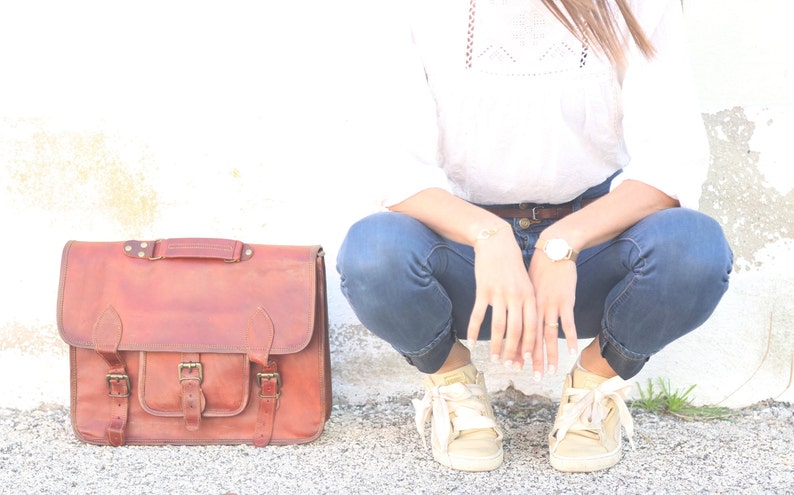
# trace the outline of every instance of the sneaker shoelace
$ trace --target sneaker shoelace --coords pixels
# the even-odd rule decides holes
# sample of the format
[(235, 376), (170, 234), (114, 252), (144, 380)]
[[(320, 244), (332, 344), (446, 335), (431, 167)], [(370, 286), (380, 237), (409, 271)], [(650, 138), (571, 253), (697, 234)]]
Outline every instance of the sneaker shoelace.
[(432, 441), (446, 453), (451, 442), (460, 436), (461, 432), (468, 430), (493, 428), (499, 437), (501, 434), (493, 418), (489, 417), (485, 400), (486, 393), (482, 386), (475, 384), (453, 383), (454, 384), (437, 386), (427, 391), (422, 399), (412, 399), (416, 412), (415, 420), (417, 429), (426, 448), (425, 426), (428, 420), (432, 420)]
[(602, 439), (602, 422), (614, 406), (619, 416), (618, 435), (620, 434), (620, 426), (622, 425), (633, 448), (633, 420), (625, 401), (633, 385), (615, 376), (593, 389), (578, 389), (571, 386), (564, 391), (562, 400), (567, 402), (563, 405), (562, 413), (555, 423), (551, 435), (556, 438), (555, 449), (570, 431), (588, 432)]

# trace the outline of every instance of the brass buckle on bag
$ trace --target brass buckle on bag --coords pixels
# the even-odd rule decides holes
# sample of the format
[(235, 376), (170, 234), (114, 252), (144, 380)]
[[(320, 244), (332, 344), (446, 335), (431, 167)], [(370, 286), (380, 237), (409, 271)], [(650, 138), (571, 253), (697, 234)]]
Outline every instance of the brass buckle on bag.
[[(108, 396), (116, 398), (125, 398), (130, 396), (130, 392), (131, 388), (129, 376), (126, 374), (106, 374), (106, 382), (108, 389)], [(114, 381), (118, 383), (124, 381), (126, 388), (126, 393), (119, 393), (121, 394), (112, 393), (111, 382)]]
[[(260, 389), (259, 398), (279, 398), (282, 384), (280, 373), (276, 372), (261, 372), (257, 374), (257, 379)], [(275, 395), (265, 395), (261, 392), (262, 384), (264, 380), (273, 380), (274, 378), (276, 381), (276, 391)]]
[[(178, 364), (178, 369), (179, 381), (180, 383), (185, 380), (198, 380), (201, 384), (203, 381), (203, 367), (202, 363), (198, 362), (183, 362)], [(192, 376), (183, 376), (182, 373), (183, 369), (198, 369), (198, 377)]]

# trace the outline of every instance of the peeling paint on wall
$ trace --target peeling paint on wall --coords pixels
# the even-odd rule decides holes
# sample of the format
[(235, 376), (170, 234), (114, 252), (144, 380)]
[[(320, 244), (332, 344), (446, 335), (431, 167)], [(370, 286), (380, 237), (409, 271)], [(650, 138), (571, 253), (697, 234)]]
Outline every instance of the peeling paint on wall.
[[(737, 270), (761, 267), (764, 261), (757, 255), (768, 244), (786, 239), (794, 239), (794, 217), (791, 213), (794, 202), (794, 191), (784, 195), (767, 182), (758, 168), (760, 153), (750, 148), (750, 141), (756, 129), (756, 123), (750, 120), (740, 106), (710, 114), (703, 114), (710, 142), (712, 161), (700, 203), (700, 209), (720, 221), (735, 253), (735, 264)], [(764, 125), (774, 125), (773, 121)]]
[(47, 131), (41, 123), (22, 122), (18, 127), (30, 127), (9, 143), (9, 154), (6, 158), (10, 181), (5, 187), (13, 200), (26, 208), (39, 208), (59, 217), (75, 215), (99, 214), (118, 224), (128, 231), (134, 231), (151, 224), (157, 217), (158, 197), (156, 191), (148, 182), (141, 163), (126, 163), (109, 138), (101, 132)]
[(53, 330), (52, 325), (42, 324), (33, 325), (15, 321), (0, 323), (0, 352), (14, 349), (28, 355), (43, 356), (57, 354), (66, 356), (68, 347), (60, 337), (58, 332)]

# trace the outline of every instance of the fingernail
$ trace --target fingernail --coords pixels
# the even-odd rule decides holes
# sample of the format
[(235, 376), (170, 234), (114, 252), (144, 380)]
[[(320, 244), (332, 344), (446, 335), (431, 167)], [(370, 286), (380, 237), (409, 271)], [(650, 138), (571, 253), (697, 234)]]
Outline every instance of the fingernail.
[(533, 375), (533, 377), (536, 382), (540, 382), (542, 380), (542, 376), (541, 372), (537, 371), (535, 371)]
[(529, 352), (528, 352), (523, 355), (524, 360), (528, 362), (531, 361), (532, 357), (532, 354)]
[(492, 354), (490, 358), (491, 362), (494, 363), (498, 363), (500, 358), (501, 357), (497, 354)]
[(513, 370), (519, 371), (523, 369), (523, 365), (520, 363), (516, 362), (513, 367), (515, 369)]
[(467, 344), (470, 349), (474, 347), (477, 341), (473, 339), (469, 339), (468, 341), (467, 339)]
[(504, 365), (506, 368), (510, 368), (513, 364), (514, 363), (510, 360), (506, 360), (504, 363)]
[(577, 354), (577, 349), (575, 348), (569, 348), (569, 355), (573, 357), (575, 357)]
[(553, 365), (549, 365), (547, 369), (547, 373), (551, 375), (554, 375), (556, 372), (556, 367)]

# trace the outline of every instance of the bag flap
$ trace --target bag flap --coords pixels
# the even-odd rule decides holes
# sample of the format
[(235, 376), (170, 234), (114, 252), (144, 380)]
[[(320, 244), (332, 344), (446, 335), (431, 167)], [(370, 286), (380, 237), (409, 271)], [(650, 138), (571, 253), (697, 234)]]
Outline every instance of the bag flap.
[(57, 319), (60, 335), (67, 344), (91, 349), (93, 328), (104, 311), (112, 307), (121, 319), (122, 333), (119, 350), (237, 353), (245, 353), (250, 349), (262, 349), (257, 342), (246, 342), (247, 326), (260, 307), (272, 320), (275, 334), (270, 354), (285, 354), (301, 351), (310, 341), (315, 324), (318, 290), (324, 292), (324, 273), (319, 277), (321, 246), (245, 245), (253, 251), (244, 261), (230, 262), (213, 258), (163, 258), (154, 260), (125, 255), (123, 242), (90, 242), (68, 241), (63, 250), (58, 299)]

